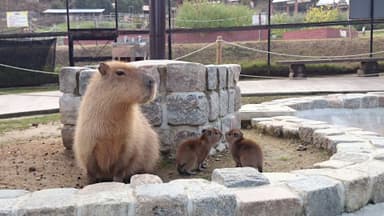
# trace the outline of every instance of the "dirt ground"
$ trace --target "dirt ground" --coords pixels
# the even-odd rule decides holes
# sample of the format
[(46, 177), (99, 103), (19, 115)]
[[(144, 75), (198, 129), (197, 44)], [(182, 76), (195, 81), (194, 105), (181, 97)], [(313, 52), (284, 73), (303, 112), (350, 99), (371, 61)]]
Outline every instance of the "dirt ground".
[[(77, 166), (72, 151), (66, 150), (61, 143), (60, 132), (60, 122), (51, 122), (47, 124), (35, 124), (28, 129), (21, 131), (11, 131), (0, 135), (0, 189), (24, 189), (32, 191), (49, 188), (66, 187), (70, 187), (81, 188), (87, 183), (86, 176)], [(300, 143), (295, 140), (286, 140), (258, 134), (256, 130), (243, 130), (246, 137), (256, 140), (262, 146), (264, 153), (264, 172), (281, 172), (311, 167), (314, 163), (326, 160), (330, 157), (325, 151), (308, 146), (306, 151), (298, 151), (297, 148)], [(231, 167), (235, 165), (229, 153), (225, 152), (209, 157), (208, 162), (209, 168), (195, 176), (189, 178), (201, 178), (210, 179), (212, 170), (216, 168)], [(188, 178), (179, 175), (176, 171), (174, 161), (164, 160), (160, 162), (155, 174), (160, 176), (164, 182), (177, 178)]]

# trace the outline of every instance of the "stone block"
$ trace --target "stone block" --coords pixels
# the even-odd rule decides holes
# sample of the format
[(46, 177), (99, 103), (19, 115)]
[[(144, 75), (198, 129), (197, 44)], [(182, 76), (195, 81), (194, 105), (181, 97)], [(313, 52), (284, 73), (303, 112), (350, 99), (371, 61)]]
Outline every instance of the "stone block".
[(344, 105), (343, 94), (334, 94), (326, 96), (326, 98), (328, 102), (328, 107), (331, 108), (344, 108)]
[(86, 88), (88, 85), (91, 78), (94, 74), (98, 72), (97, 70), (89, 69), (85, 69), (80, 72), (79, 79), (79, 94), (83, 96), (85, 94)]
[(173, 184), (167, 183), (165, 184), (156, 184), (144, 185), (136, 187), (134, 191), (136, 197), (135, 210), (135, 215), (150, 215), (167, 216), (171, 216), (188, 215), (188, 197), (183, 184)]
[(383, 215), (384, 203), (382, 203), (373, 205), (372, 204), (368, 205), (361, 209), (355, 212), (351, 213), (344, 213), (340, 216), (381, 216)]
[(345, 161), (345, 162), (360, 163), (366, 161), (370, 159), (370, 155), (365, 153), (347, 152), (339, 152), (333, 155), (332, 155), (330, 159), (332, 160)]
[(78, 93), (78, 80), (79, 72), (83, 69), (85, 68), (81, 67), (63, 67), (60, 72), (59, 75), (59, 79), (60, 91), (67, 94), (73, 94), (77, 95)]
[(171, 125), (202, 125), (208, 122), (208, 115), (209, 111), (208, 102), (206, 97), (204, 93), (192, 92), (194, 93), (173, 93), (167, 96), (167, 105), (168, 123)]
[(321, 109), (328, 108), (328, 101), (326, 99), (322, 98), (317, 98), (312, 100), (313, 108), (314, 109)]
[(211, 177), (212, 181), (230, 188), (243, 187), (251, 187), (269, 184), (269, 180), (254, 168), (248, 167), (240, 167), (238, 168), (230, 168), (214, 169), (214, 170)]
[(354, 162), (350, 162), (346, 161), (337, 160), (331, 159), (333, 160), (322, 161), (324, 162), (315, 163), (313, 166), (313, 168), (328, 168), (337, 169), (349, 166), (354, 164)]
[(286, 216), (296, 216), (303, 215), (303, 210), (302, 201), (300, 197), (295, 193), (285, 187), (279, 186), (267, 186), (263, 187), (259, 187), (243, 189), (238, 189), (234, 190), (237, 197), (238, 204), (237, 211), (236, 215), (241, 216), (255, 215)]
[(61, 135), (63, 144), (65, 148), (71, 150), (74, 142), (75, 129), (75, 125), (72, 125), (64, 124), (61, 130)]
[(384, 148), (384, 137), (373, 137), (369, 139), (369, 141), (374, 147), (379, 148)]
[(306, 176), (298, 174), (293, 173), (275, 172), (263, 172), (263, 174), (269, 181), (271, 185), (279, 185), (284, 184), (289, 181), (298, 180), (303, 178), (307, 178)]
[(361, 108), (362, 100), (362, 99), (364, 95), (362, 94), (347, 94), (349, 95), (345, 95), (343, 100), (344, 106), (344, 108), (354, 109)]
[(141, 109), (143, 112), (145, 116), (149, 121), (149, 123), (153, 126), (158, 126), (162, 124), (162, 120), (163, 120), (162, 116), (163, 112), (161, 104), (161, 97), (158, 97), (154, 100), (148, 103), (144, 104), (141, 105)]
[(232, 113), (235, 112), (235, 99), (236, 93), (235, 89), (228, 89), (228, 113)]
[(60, 98), (59, 103), (61, 118), (61, 123), (63, 124), (76, 125), (77, 116), (81, 101), (81, 97), (72, 95), (73, 94), (63, 94)]
[(279, 116), (294, 115), (296, 111), (290, 107), (277, 105), (269, 105), (251, 104), (242, 105), (239, 111), (241, 114), (241, 120), (250, 120), (253, 118), (268, 117)]
[(223, 65), (219, 65), (218, 68), (218, 77), (219, 85), (219, 89), (223, 89), (227, 88), (227, 67)]
[(241, 107), (242, 106), (241, 101), (241, 92), (240, 87), (236, 86), (235, 89), (235, 111), (238, 111)]
[(239, 129), (241, 128), (241, 124), (238, 115), (235, 113), (231, 114), (230, 114), (221, 119), (221, 131), (224, 133), (232, 129), (236, 129), (235, 128)]
[(221, 117), (225, 116), (228, 112), (229, 99), (228, 95), (228, 91), (223, 89), (222, 88), (219, 92), (219, 113), (220, 117)]
[(348, 167), (348, 169), (357, 170), (366, 173), (369, 177), (371, 181), (371, 186), (372, 188), (370, 189), (371, 193), (370, 199), (373, 203), (377, 203), (384, 202), (384, 161), (371, 160), (363, 163), (360, 163), (350, 167)]
[[(305, 124), (301, 124), (298, 130), (299, 138), (306, 143), (311, 144), (315, 144), (313, 139), (314, 137), (314, 133), (317, 129), (318, 130), (329, 128), (329, 126), (324, 124), (313, 125)], [(319, 143), (318, 145), (320, 145)]]
[(207, 93), (208, 102), (209, 106), (209, 113), (208, 117), (209, 121), (213, 121), (217, 119), (219, 116), (219, 96), (217, 92), (215, 91), (211, 91)]
[(160, 140), (160, 151), (164, 154), (166, 155), (169, 154), (172, 149), (174, 149), (174, 142), (172, 141), (171, 130), (170, 128), (164, 127), (166, 128), (159, 127), (155, 127), (153, 128), (156, 132)]
[(337, 153), (341, 152), (352, 153), (367, 153), (369, 154), (375, 151), (375, 148), (370, 143), (366, 142), (356, 142), (354, 143), (338, 143), (336, 147), (336, 151)]
[(326, 140), (326, 149), (334, 153), (336, 152), (337, 145), (340, 143), (360, 143), (366, 141), (362, 138), (356, 137), (355, 136), (343, 135), (335, 135), (333, 136), (324, 136), (324, 137)]
[[(230, 64), (226, 65), (228, 69), (228, 73), (228, 79), (232, 79), (232, 81), (230, 80), (228, 80), (228, 86), (230, 87), (234, 87), (239, 81), (241, 70), (241, 66), (237, 64)], [(232, 74), (230, 75), (229, 75), (230, 73)], [(231, 83), (233, 84), (230, 84)]]
[(342, 182), (344, 189), (345, 211), (350, 212), (356, 211), (367, 204), (371, 196), (371, 181), (368, 175), (363, 172), (349, 169), (345, 168), (339, 169), (312, 169), (298, 170), (293, 172), (296, 173), (306, 175), (320, 175), (329, 177)]
[(56, 188), (54, 189), (47, 189), (39, 191), (34, 192), (28, 195), (28, 197), (17, 203), (15, 207), (16, 211), (16, 215), (28, 215), (32, 216), (51, 215), (76, 215), (75, 209), (76, 203), (74, 199), (74, 195), (79, 190), (72, 188), (64, 188), (60, 189)]
[(169, 63), (167, 66), (167, 78), (166, 82), (167, 86), (167, 91), (172, 92), (183, 92), (204, 91), (206, 88), (206, 69), (204, 65), (196, 63), (179, 62), (177, 63)]
[(141, 185), (152, 184), (159, 184), (163, 183), (162, 179), (159, 176), (150, 174), (136, 174), (131, 177), (130, 182), (131, 187), (136, 187)]
[(332, 179), (322, 176), (311, 176), (309, 177), (291, 181), (287, 182), (287, 186), (297, 192), (301, 197), (303, 201), (304, 211), (305, 216), (321, 216), (328, 215), (326, 216), (338, 215), (342, 213), (344, 208), (344, 191), (343, 187), (341, 183)]
[(107, 183), (100, 183), (86, 186), (77, 193), (75, 197), (76, 207), (76, 215), (80, 216), (97, 215), (103, 216), (104, 215), (126, 215), (134, 211), (134, 196), (132, 190), (130, 186), (122, 183), (109, 182)]
[(16, 206), (18, 202), (20, 202), (24, 199), (28, 197), (28, 194), (29, 192), (25, 190), (15, 190), (3, 189), (1, 190), (0, 191), (0, 216), (3, 216), (12, 215), (13, 209), (14, 211), (14, 206)]
[(361, 109), (362, 108), (375, 108), (379, 106), (379, 101), (377, 96), (369, 95), (365, 95), (362, 99)]
[(179, 185), (183, 187), (186, 194), (187, 194), (190, 207), (188, 210), (188, 215), (193, 216), (198, 216), (205, 215), (212, 216), (235, 215), (236, 207), (237, 203), (235, 194), (225, 187), (221, 185), (213, 183), (209, 181), (202, 179), (193, 179), (189, 180), (185, 179), (180, 179), (169, 182), (172, 185)]
[(210, 90), (214, 90), (218, 89), (219, 84), (218, 83), (218, 71), (217, 66), (213, 65), (208, 65), (206, 66), (207, 74), (207, 89)]

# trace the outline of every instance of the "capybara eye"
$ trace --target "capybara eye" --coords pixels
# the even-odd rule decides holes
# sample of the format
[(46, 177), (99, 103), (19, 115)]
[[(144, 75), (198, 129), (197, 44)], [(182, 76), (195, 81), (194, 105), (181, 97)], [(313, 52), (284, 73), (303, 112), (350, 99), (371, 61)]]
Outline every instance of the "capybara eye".
[(116, 71), (115, 73), (119, 76), (125, 75), (125, 72), (123, 71)]
[(240, 134), (234, 133), (234, 137), (238, 137), (239, 135)]

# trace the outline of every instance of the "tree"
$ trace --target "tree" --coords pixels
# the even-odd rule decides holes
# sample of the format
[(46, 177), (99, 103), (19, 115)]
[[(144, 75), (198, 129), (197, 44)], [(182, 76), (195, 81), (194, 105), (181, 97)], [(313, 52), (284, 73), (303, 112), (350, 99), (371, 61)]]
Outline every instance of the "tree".
[(134, 13), (138, 13), (142, 12), (142, 6), (144, 5), (144, 1), (142, 0), (118, 0), (118, 11), (121, 12)]
[(311, 7), (307, 12), (305, 19), (306, 22), (320, 22), (335, 21), (340, 20), (341, 15), (340, 14), (338, 9), (337, 8), (323, 7)]

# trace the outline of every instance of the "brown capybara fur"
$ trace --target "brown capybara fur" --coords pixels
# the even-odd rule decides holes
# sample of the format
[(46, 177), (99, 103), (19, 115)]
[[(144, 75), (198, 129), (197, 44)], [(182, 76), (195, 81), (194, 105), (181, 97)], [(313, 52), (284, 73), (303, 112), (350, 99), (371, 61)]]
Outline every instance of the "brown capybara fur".
[(215, 128), (209, 128), (207, 129), (203, 129), (200, 137), (196, 138), (192, 138), (185, 141), (180, 144), (177, 149), (176, 154), (176, 166), (179, 173), (183, 175), (192, 175), (196, 174), (195, 170), (200, 171), (205, 168), (204, 161), (207, 157), (211, 148), (217, 144), (220, 140), (222, 136), (221, 131)]
[(236, 163), (236, 167), (252, 167), (257, 168), (259, 172), (263, 172), (263, 155), (261, 147), (255, 142), (249, 139), (244, 138), (243, 133), (238, 129), (233, 129), (224, 134), (227, 142), (228, 142), (230, 151), (234, 160)]
[(130, 176), (137, 173), (151, 172), (159, 158), (159, 142), (158, 137), (141, 111), (139, 104), (145, 103), (153, 99), (156, 93), (156, 84), (154, 79), (128, 63), (115, 61), (105, 62), (100, 64), (98, 69), (99, 73), (94, 74), (89, 83), (87, 89), (80, 106), (75, 133), (74, 150), (76, 159), (80, 167), (86, 170), (90, 183), (102, 181), (129, 181)]

